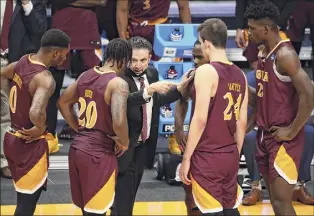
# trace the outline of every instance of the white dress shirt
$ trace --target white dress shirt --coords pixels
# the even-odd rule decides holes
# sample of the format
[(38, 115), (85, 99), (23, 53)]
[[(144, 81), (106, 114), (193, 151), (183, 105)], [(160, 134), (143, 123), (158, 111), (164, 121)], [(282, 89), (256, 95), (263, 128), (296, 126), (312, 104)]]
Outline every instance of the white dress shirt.
[[(1, 6), (1, 25), (0, 27), (2, 31), (2, 29), (3, 23), (5, 10), (6, 6), (6, 0), (0, 0), (1, 4), (0, 6)], [(33, 8), (33, 5), (31, 1), (29, 3), (25, 5), (23, 3), (22, 6), (23, 7), (25, 14), (25, 16), (28, 16), (31, 12)], [(13, 10), (14, 10), (16, 3), (17, 2), (13, 1)]]
[[(145, 89), (144, 90), (143, 97), (146, 101), (151, 98), (151, 100), (147, 103), (146, 103), (147, 121), (147, 139), (149, 138), (150, 134), (151, 123), (152, 117), (153, 102), (153, 98), (149, 95), (148, 96), (147, 89), (148, 85), (149, 87), (149, 82), (148, 82), (146, 74), (145, 73), (142, 77), (144, 78)], [(140, 80), (139, 82), (138, 77), (133, 77), (133, 78), (138, 89), (139, 91), (140, 89)], [(139, 141), (141, 141), (141, 136), (140, 134)]]

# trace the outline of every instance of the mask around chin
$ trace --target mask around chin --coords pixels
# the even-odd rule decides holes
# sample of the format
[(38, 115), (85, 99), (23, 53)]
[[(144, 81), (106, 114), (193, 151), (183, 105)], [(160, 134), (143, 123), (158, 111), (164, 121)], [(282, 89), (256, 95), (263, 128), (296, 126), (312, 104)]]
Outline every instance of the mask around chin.
[(132, 71), (132, 76), (136, 77), (140, 77), (146, 73), (146, 70), (145, 70), (141, 73), (136, 73), (130, 68), (131, 73)]

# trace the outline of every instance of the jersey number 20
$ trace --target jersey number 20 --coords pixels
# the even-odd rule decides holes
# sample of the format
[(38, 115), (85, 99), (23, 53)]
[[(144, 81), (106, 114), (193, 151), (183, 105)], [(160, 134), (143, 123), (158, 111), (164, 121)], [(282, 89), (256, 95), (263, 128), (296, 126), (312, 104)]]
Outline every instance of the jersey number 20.
[(232, 109), (230, 108), (234, 107), (233, 108), (235, 116), (236, 121), (237, 120), (239, 119), (240, 107), (241, 102), (242, 98), (242, 94), (239, 94), (238, 98), (237, 99), (235, 104), (234, 101), (232, 94), (229, 92), (227, 92), (224, 96), (223, 98), (228, 100), (228, 104), (226, 108), (223, 113), (224, 115), (224, 120), (226, 120), (227, 121), (232, 119)]
[[(79, 100), (80, 105), (79, 114), (79, 125), (87, 128), (90, 129), (94, 127), (96, 123), (97, 119), (97, 112), (96, 105), (95, 101), (91, 101), (87, 104), (85, 99), (82, 97), (80, 97)], [(81, 117), (85, 111), (85, 116), (82, 120)]]
[(9, 100), (9, 104), (11, 112), (14, 113), (16, 112), (17, 95), (17, 88), (15, 84), (11, 89), (10, 91)]

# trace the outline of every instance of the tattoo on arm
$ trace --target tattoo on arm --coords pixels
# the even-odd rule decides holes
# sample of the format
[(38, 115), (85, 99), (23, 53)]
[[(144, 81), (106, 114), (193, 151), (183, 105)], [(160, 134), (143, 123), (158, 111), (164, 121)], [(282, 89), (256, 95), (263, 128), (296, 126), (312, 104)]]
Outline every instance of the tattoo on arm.
[(127, 117), (127, 101), (129, 93), (129, 87), (127, 83), (124, 80), (120, 79), (116, 86), (115, 85), (111, 96), (111, 111), (114, 131), (119, 138), (123, 144), (124, 146), (128, 146), (129, 142), (128, 132)]
[(46, 74), (43, 76), (41, 76), (37, 78), (38, 82), (38, 85), (33, 97), (32, 103), (29, 114), (30, 119), (33, 124), (37, 127), (45, 127), (46, 123), (46, 109), (49, 99), (53, 93), (55, 89), (55, 82), (51, 74)]
[(126, 112), (127, 106), (127, 100), (129, 92), (129, 88), (127, 83), (125, 82), (120, 82), (113, 91), (111, 98), (111, 107), (112, 119), (117, 122), (121, 122), (124, 115), (120, 115), (125, 113), (123, 112)]

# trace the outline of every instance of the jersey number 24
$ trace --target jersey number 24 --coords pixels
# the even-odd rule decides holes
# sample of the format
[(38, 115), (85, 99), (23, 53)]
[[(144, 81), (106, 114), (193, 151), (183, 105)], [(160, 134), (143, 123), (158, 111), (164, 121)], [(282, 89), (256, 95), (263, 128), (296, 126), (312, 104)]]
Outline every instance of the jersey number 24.
[[(239, 119), (240, 107), (242, 99), (242, 94), (239, 94), (238, 98), (236, 99), (236, 103), (234, 103), (234, 100), (232, 95), (231, 92), (227, 92), (224, 96), (223, 98), (228, 100), (228, 104), (223, 113), (224, 115), (224, 120), (228, 121), (232, 119), (232, 111), (234, 112), (235, 116), (236, 121), (237, 120)], [(233, 107), (233, 110), (232, 109)]]

